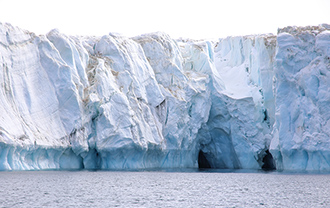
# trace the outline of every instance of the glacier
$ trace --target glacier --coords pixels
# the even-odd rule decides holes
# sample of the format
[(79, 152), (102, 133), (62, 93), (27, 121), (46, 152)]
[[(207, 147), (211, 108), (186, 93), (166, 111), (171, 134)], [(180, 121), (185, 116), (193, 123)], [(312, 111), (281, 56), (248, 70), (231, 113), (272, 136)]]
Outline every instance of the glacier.
[(128, 170), (162, 168), (266, 169), (305, 171), (330, 171), (330, 26), (326, 24), (303, 27), (286, 27), (278, 30), (278, 35), (269, 34), (234, 37), (212, 40), (173, 39), (162, 31), (129, 38), (113, 32), (101, 37), (89, 36), (68, 36), (55, 29), (44, 35), (37, 35), (6, 23), (0, 23), (0, 170), (83, 169)]

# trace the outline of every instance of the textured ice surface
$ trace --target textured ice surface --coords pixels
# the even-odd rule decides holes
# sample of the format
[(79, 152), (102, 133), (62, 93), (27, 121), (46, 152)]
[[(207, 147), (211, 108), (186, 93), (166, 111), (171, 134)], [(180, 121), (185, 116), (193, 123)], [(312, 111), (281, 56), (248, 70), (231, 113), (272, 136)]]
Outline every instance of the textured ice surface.
[(330, 170), (330, 31), (326, 30), (327, 25), (317, 27), (310, 27), (302, 28), (290, 27), (281, 29), (277, 39), (278, 45), (278, 49), (275, 59), (275, 76), (276, 82), (274, 86), (275, 94), (276, 122), (271, 147), (271, 151), (276, 159), (277, 166), (282, 169), (307, 170)]
[(195, 41), (187, 39), (173, 40), (165, 33), (153, 33), (130, 38), (111, 33), (102, 37), (79, 37), (67, 36), (54, 29), (46, 35), (38, 36), (7, 24), (0, 24), (0, 170), (55, 169), (129, 169), (198, 167), (198, 156), (202, 154), (212, 168), (241, 168), (260, 169), (263, 165), (269, 148), (278, 169), (295, 170), (330, 170), (330, 82), (330, 34), (328, 25), (304, 28), (288, 27), (280, 30), (278, 36), (262, 35), (236, 37), (207, 41)]

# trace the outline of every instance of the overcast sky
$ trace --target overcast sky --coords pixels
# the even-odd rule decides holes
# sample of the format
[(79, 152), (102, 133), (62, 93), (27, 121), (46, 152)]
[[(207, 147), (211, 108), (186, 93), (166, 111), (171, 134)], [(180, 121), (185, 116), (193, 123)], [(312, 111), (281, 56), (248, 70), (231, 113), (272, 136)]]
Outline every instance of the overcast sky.
[(185, 37), (196, 39), (205, 38), (217, 38), (222, 37), (266, 33), (272, 33), (276, 34), (277, 28), (292, 25), (302, 26), (326, 23), (330, 24), (330, 0), (275, 0), (271, 1), (265, 0), (205, 0), (199, 1), (189, 0), (121, 0), (115, 1), (107, 0), (92, 0), (88, 1), (80, 0), (0, 0), (0, 22), (7, 22), (38, 34), (45, 34), (54, 28), (58, 28), (61, 32), (72, 35), (95, 35), (99, 36), (114, 32), (122, 33), (127, 36), (133, 36), (145, 33), (160, 31), (168, 33), (172, 38)]

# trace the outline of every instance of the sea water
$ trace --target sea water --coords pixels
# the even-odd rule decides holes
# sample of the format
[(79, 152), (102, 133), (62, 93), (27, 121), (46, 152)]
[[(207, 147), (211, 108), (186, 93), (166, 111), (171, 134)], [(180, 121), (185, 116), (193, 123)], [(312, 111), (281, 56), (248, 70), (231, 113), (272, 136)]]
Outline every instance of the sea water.
[(330, 174), (293, 174), (273, 172), (269, 173), (263, 172), (254, 172), (180, 171), (156, 171), (134, 172), (106, 171), (17, 171), (13, 172), (0, 172), (0, 207), (330, 207)]

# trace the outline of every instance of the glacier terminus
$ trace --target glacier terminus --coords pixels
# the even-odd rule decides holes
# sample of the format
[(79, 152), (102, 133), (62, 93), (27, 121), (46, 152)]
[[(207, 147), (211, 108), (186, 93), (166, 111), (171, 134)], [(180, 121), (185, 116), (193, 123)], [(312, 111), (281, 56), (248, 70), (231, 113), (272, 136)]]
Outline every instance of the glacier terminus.
[(123, 170), (162, 168), (270, 169), (300, 171), (330, 171), (330, 25), (299, 27), (286, 27), (278, 30), (278, 35), (269, 34), (234, 37), (212, 40), (173, 39), (165, 33), (159, 32), (128, 38), (114, 32), (101, 37), (87, 36), (68, 36), (55, 29), (44, 35), (37, 35), (6, 23), (0, 23), (0, 170), (88, 169)]

